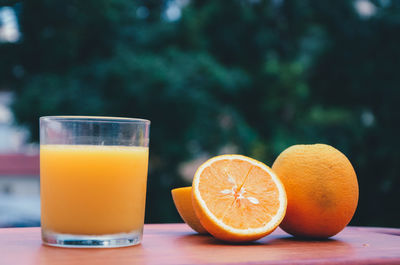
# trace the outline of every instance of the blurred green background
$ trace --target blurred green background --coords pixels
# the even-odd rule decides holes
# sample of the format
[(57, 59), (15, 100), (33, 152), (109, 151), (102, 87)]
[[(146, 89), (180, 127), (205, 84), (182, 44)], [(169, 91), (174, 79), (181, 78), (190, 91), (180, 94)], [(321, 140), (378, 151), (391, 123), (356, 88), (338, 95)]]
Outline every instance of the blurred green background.
[(351, 224), (358, 225), (400, 227), (399, 191), (400, 150), (400, 0), (339, 0), (333, 1), (285, 0), (197, 1), (183, 0), (157, 1), (105, 0), (65, 1), (44, 0), (28, 1), (0, 0), (1, 6), (11, 8), (16, 14), (19, 36), (13, 40), (3, 40), (0, 44), (0, 89), (12, 90), (15, 95), (12, 108), (17, 123), (30, 129), (32, 141), (38, 141), (38, 117), (46, 115), (92, 115), (138, 117), (152, 120), (146, 222), (180, 222), (169, 192), (172, 188), (189, 185), (194, 171), (201, 162), (214, 155), (225, 153), (238, 153), (250, 156), (271, 165), (278, 154), (290, 145), (304, 143), (327, 143), (339, 149), (350, 159), (358, 175), (360, 190), (359, 206)]

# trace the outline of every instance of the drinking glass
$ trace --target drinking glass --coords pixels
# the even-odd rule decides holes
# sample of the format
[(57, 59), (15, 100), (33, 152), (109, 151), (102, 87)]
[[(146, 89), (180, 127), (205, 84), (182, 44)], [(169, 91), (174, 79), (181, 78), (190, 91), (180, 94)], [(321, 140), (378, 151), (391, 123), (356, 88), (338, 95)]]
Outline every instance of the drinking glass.
[(42, 240), (47, 245), (66, 247), (118, 247), (134, 245), (141, 243), (144, 220), (148, 161), (148, 152), (150, 121), (142, 119), (106, 117), (74, 116), (48, 116), (40, 118), (40, 177), (41, 199), (41, 218)]

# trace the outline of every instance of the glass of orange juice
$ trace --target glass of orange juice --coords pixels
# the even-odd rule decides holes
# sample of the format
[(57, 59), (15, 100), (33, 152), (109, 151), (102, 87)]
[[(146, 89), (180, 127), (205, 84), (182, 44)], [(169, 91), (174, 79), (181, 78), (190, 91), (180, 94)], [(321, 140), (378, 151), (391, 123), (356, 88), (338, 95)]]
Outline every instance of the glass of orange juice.
[(134, 245), (141, 243), (144, 222), (148, 158), (148, 150), (150, 121), (142, 119), (80, 116), (49, 116), (40, 118), (40, 172), (42, 241), (48, 245), (66, 247), (118, 247)]

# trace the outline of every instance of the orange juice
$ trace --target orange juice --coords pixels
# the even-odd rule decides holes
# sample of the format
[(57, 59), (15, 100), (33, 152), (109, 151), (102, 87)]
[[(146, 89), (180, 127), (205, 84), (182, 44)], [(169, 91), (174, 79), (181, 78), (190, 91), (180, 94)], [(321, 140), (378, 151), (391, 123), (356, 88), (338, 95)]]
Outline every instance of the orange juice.
[(148, 147), (75, 145), (40, 145), (41, 189), (41, 220), (42, 228), (58, 233), (81, 235), (101, 235), (141, 231), (144, 221), (148, 159)]

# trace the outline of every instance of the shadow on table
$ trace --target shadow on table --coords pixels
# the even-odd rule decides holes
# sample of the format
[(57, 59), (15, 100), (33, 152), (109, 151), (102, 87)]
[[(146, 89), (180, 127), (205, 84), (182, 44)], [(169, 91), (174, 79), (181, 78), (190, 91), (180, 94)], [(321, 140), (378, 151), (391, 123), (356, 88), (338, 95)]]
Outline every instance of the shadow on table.
[(253, 245), (260, 245), (283, 244), (291, 244), (295, 243), (302, 244), (330, 244), (331, 246), (335, 246), (350, 245), (342, 241), (331, 238), (326, 239), (310, 238), (312, 239), (302, 238), (298, 238), (287, 235), (270, 235), (263, 238), (259, 240), (250, 242), (228, 242), (214, 238), (214, 237), (208, 234), (201, 234), (194, 233), (190, 234), (185, 234), (181, 236), (179, 240), (188, 241), (189, 244), (195, 241), (201, 243), (216, 245), (236, 245), (240, 246)]
[(241, 243), (231, 243), (218, 240), (209, 235), (187, 234), (176, 238), (177, 244), (182, 247), (181, 251), (188, 253), (204, 253), (205, 257), (198, 254), (194, 256), (199, 260), (206, 262), (219, 262), (221, 257), (224, 257), (224, 262), (230, 263), (247, 262), (255, 263), (268, 260), (272, 262), (277, 261), (286, 261), (290, 263), (290, 260), (332, 260), (341, 260), (345, 261), (354, 255), (355, 250), (350, 244), (338, 239), (314, 240), (307, 240), (294, 238), (287, 235), (269, 235), (255, 242)]
[(94, 264), (98, 265), (109, 264), (115, 264), (116, 260), (122, 260), (126, 261), (125, 264), (146, 264), (145, 250), (142, 245), (117, 248), (65, 248), (42, 245), (39, 248), (37, 254), (36, 264), (44, 265), (63, 264)]

